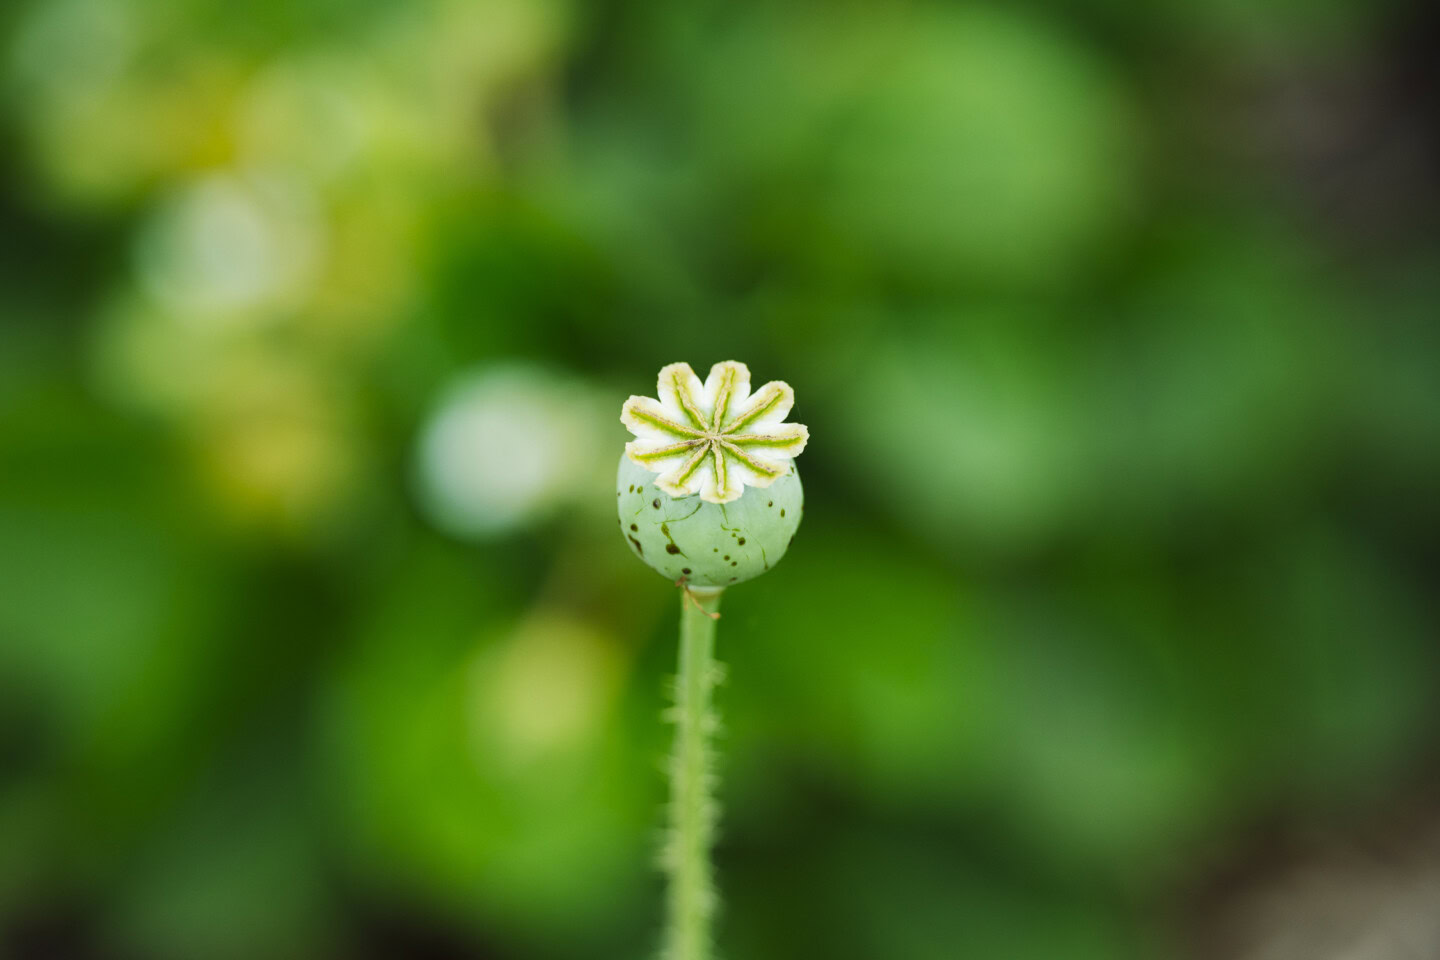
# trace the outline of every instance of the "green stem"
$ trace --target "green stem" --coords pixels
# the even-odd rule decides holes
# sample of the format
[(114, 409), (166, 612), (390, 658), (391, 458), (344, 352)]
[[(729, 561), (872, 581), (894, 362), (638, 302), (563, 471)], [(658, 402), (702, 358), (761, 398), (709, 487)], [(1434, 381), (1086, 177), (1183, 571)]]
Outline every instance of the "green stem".
[(719, 810), (713, 795), (716, 782), (711, 741), (719, 725), (713, 706), (712, 692), (721, 672), (714, 659), (715, 620), (707, 615), (717, 612), (722, 590), (681, 589), (682, 604), (678, 674), (676, 678), (674, 718), (676, 733), (670, 764), (669, 832), (661, 863), (669, 879), (667, 921), (663, 960), (708, 960), (711, 956), (713, 919), (717, 903), (710, 857)]

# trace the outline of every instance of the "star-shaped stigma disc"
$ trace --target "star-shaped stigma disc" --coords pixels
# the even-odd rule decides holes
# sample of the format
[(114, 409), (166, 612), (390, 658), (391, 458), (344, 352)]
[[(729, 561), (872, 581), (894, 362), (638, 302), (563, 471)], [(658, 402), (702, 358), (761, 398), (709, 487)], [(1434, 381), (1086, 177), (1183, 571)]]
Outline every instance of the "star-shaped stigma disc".
[(791, 460), (804, 450), (809, 435), (805, 425), (783, 423), (794, 403), (793, 389), (782, 381), (770, 381), (751, 394), (749, 368), (737, 361), (715, 363), (703, 384), (688, 363), (672, 363), (661, 370), (658, 379), (658, 399), (632, 395), (622, 407), (621, 422), (638, 438), (626, 444), (626, 454), (632, 461), (659, 475), (654, 485), (676, 499), (698, 493), (702, 500), (722, 505), (742, 496), (745, 486), (768, 487), (791, 469)]

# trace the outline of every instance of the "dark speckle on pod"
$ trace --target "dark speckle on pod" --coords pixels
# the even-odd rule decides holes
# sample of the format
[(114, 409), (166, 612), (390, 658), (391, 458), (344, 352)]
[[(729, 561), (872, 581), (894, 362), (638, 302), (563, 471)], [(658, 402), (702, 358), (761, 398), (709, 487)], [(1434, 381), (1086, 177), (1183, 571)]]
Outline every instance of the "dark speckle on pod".
[(767, 507), (773, 507), (774, 505), (773, 499), (772, 501), (767, 502)]
[(742, 546), (746, 544), (746, 539), (742, 537), (738, 539), (738, 544)]
[(666, 551), (668, 554), (675, 555), (680, 553), (680, 548), (673, 542), (666, 545)]
[(682, 574), (689, 576), (692, 572), (691, 568), (682, 568)]
[(631, 522), (630, 527), (631, 531), (638, 531), (638, 524)]
[(782, 518), (785, 517), (786, 512), (784, 508), (783, 507), (780, 511), (780, 515)]
[[(658, 511), (661, 507), (661, 503), (659, 498), (655, 498), (652, 502), (652, 507)], [(782, 513), (783, 516), (783, 510)]]

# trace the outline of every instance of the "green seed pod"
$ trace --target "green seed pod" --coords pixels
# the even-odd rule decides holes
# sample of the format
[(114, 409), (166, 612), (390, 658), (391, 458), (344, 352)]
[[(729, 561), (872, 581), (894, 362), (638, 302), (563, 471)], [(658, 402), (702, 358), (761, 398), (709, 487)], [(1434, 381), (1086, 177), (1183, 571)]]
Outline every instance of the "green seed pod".
[(617, 476), (617, 507), (620, 525), (634, 554), (670, 581), (682, 580), (694, 586), (723, 587), (754, 578), (776, 564), (784, 555), (798, 527), (803, 511), (803, 489), (795, 465), (767, 488), (747, 490), (738, 500), (719, 505), (694, 496), (675, 499), (655, 486), (656, 475), (622, 455)]
[(773, 380), (751, 393), (749, 368), (739, 362), (715, 363), (703, 384), (687, 363), (673, 363), (660, 370), (656, 398), (631, 395), (622, 408), (621, 421), (637, 438), (626, 445), (617, 476), (617, 504), (621, 528), (637, 555), (666, 578), (696, 586), (720, 588), (758, 576), (780, 560), (798, 526), (803, 507), (803, 491), (793, 461), (809, 440), (806, 426), (784, 422), (794, 403), (793, 390), (784, 382)]

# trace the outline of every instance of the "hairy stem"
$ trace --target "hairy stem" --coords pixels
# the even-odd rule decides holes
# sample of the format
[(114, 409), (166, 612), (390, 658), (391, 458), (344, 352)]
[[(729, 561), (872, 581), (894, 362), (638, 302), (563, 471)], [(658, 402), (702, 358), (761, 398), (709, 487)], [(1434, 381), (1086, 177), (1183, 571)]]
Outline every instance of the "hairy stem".
[(711, 741), (719, 725), (711, 694), (721, 672), (714, 658), (715, 621), (711, 616), (719, 606), (721, 590), (681, 589), (682, 603), (679, 660), (673, 716), (677, 730), (670, 762), (669, 830), (661, 860), (669, 881), (667, 921), (663, 960), (710, 960), (713, 919), (717, 903), (710, 857), (719, 810), (713, 795), (716, 782)]

